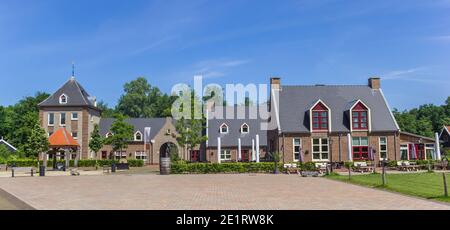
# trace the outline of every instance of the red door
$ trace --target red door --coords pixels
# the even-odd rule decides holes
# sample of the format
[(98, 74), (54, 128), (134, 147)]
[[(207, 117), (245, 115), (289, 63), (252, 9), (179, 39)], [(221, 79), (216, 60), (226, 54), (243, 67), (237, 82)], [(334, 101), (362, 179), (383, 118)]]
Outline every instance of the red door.
[(201, 151), (197, 150), (192, 150), (191, 153), (191, 162), (198, 162), (199, 160), (199, 152)]
[(250, 162), (251, 160), (251, 155), (249, 150), (241, 150), (242, 163), (243, 162)]

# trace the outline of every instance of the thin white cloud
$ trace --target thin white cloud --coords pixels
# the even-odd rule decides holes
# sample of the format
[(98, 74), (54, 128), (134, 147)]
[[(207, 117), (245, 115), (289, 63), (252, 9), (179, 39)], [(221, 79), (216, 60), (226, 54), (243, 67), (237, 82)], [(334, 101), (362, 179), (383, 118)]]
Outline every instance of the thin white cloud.
[(418, 68), (414, 68), (403, 70), (397, 70), (391, 71), (382, 75), (384, 80), (388, 80), (401, 79), (410, 78), (412, 74), (413, 75), (420, 73), (422, 73), (428, 68), (424, 67), (416, 67)]
[(435, 71), (430, 67), (418, 67), (414, 68), (401, 70), (397, 70), (391, 71), (381, 75), (383, 80), (395, 80), (416, 82), (423, 83), (431, 84), (448, 85), (449, 83), (445, 77), (442, 79), (443, 76), (437, 74), (437, 70)]
[(194, 63), (195, 74), (197, 74), (201, 75), (205, 78), (214, 78), (226, 76), (228, 71), (231, 69), (248, 63), (251, 60), (245, 59), (239, 59), (233, 60), (225, 59), (221, 59), (217, 60), (215, 59), (213, 60), (209, 60), (201, 61), (195, 64)]

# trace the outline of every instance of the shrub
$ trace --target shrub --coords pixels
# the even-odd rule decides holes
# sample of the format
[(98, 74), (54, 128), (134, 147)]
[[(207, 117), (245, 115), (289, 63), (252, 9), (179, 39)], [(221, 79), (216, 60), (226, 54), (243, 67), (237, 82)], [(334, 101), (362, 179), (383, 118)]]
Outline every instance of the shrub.
[(301, 170), (306, 171), (313, 171), (317, 168), (316, 167), (314, 162), (307, 162), (305, 163), (299, 163), (298, 166)]
[[(18, 159), (14, 160), (8, 160), (4, 163), (6, 163), (10, 166), (14, 165), (17, 167), (36, 167), (38, 166), (38, 162), (37, 160), (33, 159)], [(98, 166), (102, 167), (103, 166), (111, 166), (112, 162), (112, 160), (105, 159), (107, 160), (79, 160), (78, 163), (78, 167), (95, 167), (97, 161)], [(128, 162), (130, 167), (142, 167), (145, 165), (144, 164), (143, 160), (129, 159)], [(53, 165), (53, 159), (52, 161), (51, 159), (47, 161), (47, 167), (52, 167)], [(74, 160), (70, 160), (69, 165), (70, 167), (74, 167)], [(65, 160), (57, 160), (58, 163), (65, 163)], [(44, 161), (38, 161), (42, 165)]]
[(196, 173), (200, 174), (215, 173), (247, 173), (251, 172), (256, 173), (273, 173), (275, 168), (273, 162), (248, 163), (220, 163), (222, 164), (214, 163), (194, 163), (176, 162), (171, 165), (171, 174)]
[(354, 167), (354, 163), (352, 162), (345, 162), (344, 165), (345, 168), (350, 169), (348, 168), (353, 168)]
[(390, 161), (389, 160), (387, 166), (392, 168), (393, 167), (397, 167), (397, 161), (393, 160)]

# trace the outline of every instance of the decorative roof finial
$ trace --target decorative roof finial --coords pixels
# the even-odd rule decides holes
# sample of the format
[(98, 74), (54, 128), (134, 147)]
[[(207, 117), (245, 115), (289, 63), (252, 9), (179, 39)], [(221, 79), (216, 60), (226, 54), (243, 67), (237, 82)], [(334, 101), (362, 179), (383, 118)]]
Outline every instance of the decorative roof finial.
[(72, 60), (72, 77), (76, 76), (75, 75), (75, 64)]

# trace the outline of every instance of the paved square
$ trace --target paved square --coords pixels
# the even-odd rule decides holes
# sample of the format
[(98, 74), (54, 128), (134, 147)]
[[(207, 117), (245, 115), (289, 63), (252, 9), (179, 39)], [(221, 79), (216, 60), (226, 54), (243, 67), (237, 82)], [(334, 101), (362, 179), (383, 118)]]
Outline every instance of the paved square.
[(0, 187), (37, 209), (187, 209), (335, 209), (450, 209), (449, 205), (358, 186), (321, 178), (302, 178), (295, 175), (239, 174), (193, 175), (174, 175), (164, 176), (152, 174), (130, 175), (85, 176), (75, 177), (36, 177), (0, 178)]

